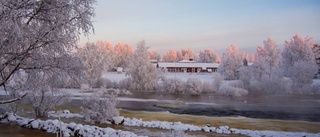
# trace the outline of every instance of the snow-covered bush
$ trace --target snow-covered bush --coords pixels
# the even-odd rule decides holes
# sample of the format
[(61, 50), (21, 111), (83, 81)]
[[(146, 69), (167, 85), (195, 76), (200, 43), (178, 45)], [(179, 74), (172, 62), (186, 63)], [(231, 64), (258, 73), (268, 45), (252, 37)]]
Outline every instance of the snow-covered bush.
[(166, 79), (164, 82), (164, 87), (165, 91), (167, 91), (171, 93), (178, 94), (183, 94), (185, 90), (185, 82), (182, 80), (178, 78), (169, 78), (171, 79)]
[(106, 78), (101, 77), (97, 79), (97, 80), (93, 85), (94, 88), (106, 87), (107, 88), (115, 88), (114, 82)]
[(202, 91), (205, 92), (218, 92), (219, 89), (222, 83), (222, 79), (223, 81), (222, 77), (220, 73), (215, 73), (214, 76), (214, 80), (212, 81), (204, 81), (202, 85)]
[(220, 73), (215, 73), (213, 84), (213, 88), (214, 92), (217, 92), (219, 90), (222, 83), (223, 78), (222, 77)]
[(204, 81), (202, 85), (202, 92), (209, 92), (207, 93), (211, 92), (215, 92), (214, 91), (213, 83), (209, 81)]
[(270, 79), (268, 75), (263, 75), (261, 79), (262, 80), (251, 80), (250, 85), (250, 92), (255, 93), (259, 93), (276, 94), (274, 93), (281, 94), (287, 94), (291, 93), (291, 86), (292, 82), (291, 79), (287, 78), (283, 78), (276, 76), (272, 76)]
[(242, 66), (244, 67), (240, 68), (239, 73), (239, 77), (240, 75), (239, 79), (242, 83), (245, 89), (250, 90), (251, 74), (252, 69), (249, 68), (251, 67), (246, 66)]
[(248, 94), (248, 91), (245, 89), (237, 87), (229, 86), (225, 86), (227, 87), (221, 87), (219, 91), (218, 92), (219, 94), (224, 95), (236, 97), (244, 96)]
[(102, 123), (112, 123), (113, 121), (112, 117), (119, 116), (119, 113), (117, 109), (116, 110), (116, 105), (118, 102), (116, 99), (116, 94), (112, 94), (108, 93), (108, 90), (104, 88), (100, 88), (99, 90), (94, 91), (95, 93), (88, 97), (84, 98), (84, 104), (81, 108), (83, 116), (84, 114), (85, 120), (86, 122), (93, 123), (97, 123), (95, 122)]
[(54, 88), (48, 88), (50, 87), (39, 90), (35, 90), (31, 92), (29, 92), (27, 96), (29, 100), (29, 101), (33, 108), (36, 116), (46, 116), (48, 112), (56, 107), (61, 105), (70, 99), (70, 95), (58, 89)]
[(189, 93), (193, 95), (197, 95), (201, 94), (202, 90), (202, 83), (200, 79), (196, 78), (189, 78), (186, 83), (186, 89), (188, 92)]
[(315, 95), (316, 94), (320, 94), (320, 80), (314, 80), (313, 84), (312, 85), (312, 89)]
[(130, 89), (135, 89), (131, 86), (133, 86), (132, 83), (132, 79), (130, 78), (124, 78), (126, 79), (121, 79), (123, 80), (119, 81), (118, 86), (119, 89), (125, 89), (129, 90)]

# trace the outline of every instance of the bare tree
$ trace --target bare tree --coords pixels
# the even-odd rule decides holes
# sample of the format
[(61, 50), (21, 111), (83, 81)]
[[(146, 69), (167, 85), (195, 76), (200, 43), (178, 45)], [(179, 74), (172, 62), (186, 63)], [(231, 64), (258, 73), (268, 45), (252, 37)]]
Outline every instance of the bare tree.
[[(41, 72), (44, 73), (57, 68), (61, 71), (65, 70), (76, 69), (71, 66), (66, 66), (69, 68), (62, 68), (60, 62), (61, 58), (65, 57), (76, 46), (79, 39), (79, 35), (82, 31), (86, 36), (93, 28), (91, 19), (94, 15), (94, 10), (92, 6), (95, 0), (67, 0), (61, 1), (53, 0), (51, 1), (37, 0), (19, 1), (3, 0), (0, 3), (0, 86), (5, 86), (12, 76), (19, 70), (24, 70), (28, 73), (34, 72), (38, 70), (47, 70)], [(6, 100), (0, 103), (7, 103)]]

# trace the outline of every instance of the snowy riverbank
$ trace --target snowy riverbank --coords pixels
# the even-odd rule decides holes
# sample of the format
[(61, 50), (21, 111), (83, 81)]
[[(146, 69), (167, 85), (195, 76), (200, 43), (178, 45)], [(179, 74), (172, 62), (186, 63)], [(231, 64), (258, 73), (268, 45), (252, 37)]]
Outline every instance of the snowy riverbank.
[[(140, 136), (128, 131), (115, 130), (111, 128), (101, 128), (96, 126), (92, 126), (73, 123), (65, 123), (58, 120), (45, 120), (45, 121), (37, 119), (36, 120), (32, 119), (24, 118), (11, 113), (7, 113), (1, 117), (0, 122), (2, 123), (11, 122), (15, 122), (19, 125), (23, 127), (43, 130), (49, 133), (62, 133), (64, 137), (79, 135), (86, 136), (95, 136), (97, 137), (112, 136), (122, 137), (131, 136), (133, 137)], [(314, 134), (310, 133), (298, 132), (292, 132), (270, 131), (246, 130), (244, 130), (233, 128), (228, 127), (230, 126), (211, 127), (210, 125), (204, 126), (199, 126), (181, 123), (181, 122), (154, 121), (143, 121), (142, 119), (132, 118), (124, 118), (123, 126), (133, 126), (149, 128), (154, 128), (170, 130), (183, 131), (193, 132), (198, 131), (215, 133), (222, 134), (235, 134), (256, 137), (266, 136), (271, 137), (299, 137), (303, 136), (308, 137), (316, 137), (320, 136), (320, 133)], [(74, 114), (66, 111), (60, 111), (59, 113), (51, 112), (51, 117), (58, 116), (62, 117), (71, 118), (75, 116), (75, 115), (80, 116), (79, 114)]]

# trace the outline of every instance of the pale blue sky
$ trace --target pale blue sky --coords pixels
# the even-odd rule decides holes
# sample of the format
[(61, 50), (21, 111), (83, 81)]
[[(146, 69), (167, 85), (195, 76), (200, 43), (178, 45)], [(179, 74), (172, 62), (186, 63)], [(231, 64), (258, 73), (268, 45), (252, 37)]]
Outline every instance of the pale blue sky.
[(317, 43), (320, 43), (320, 0), (97, 0), (96, 6), (96, 16), (94, 19), (95, 34), (90, 35), (89, 38), (81, 38), (80, 44), (82, 45), (88, 41), (93, 42), (99, 40), (108, 41), (114, 44), (120, 42), (127, 43), (135, 47), (136, 43), (144, 39), (147, 45), (152, 49), (162, 53), (171, 49), (191, 48), (197, 52), (202, 49), (211, 48), (220, 53), (224, 52), (226, 48), (232, 44), (237, 44), (241, 50), (251, 53), (255, 52), (256, 47), (262, 45), (262, 41), (270, 37), (277, 42), (279, 46), (283, 47), (284, 41), (288, 40), (298, 32), (303, 36), (310, 36), (314, 38)]

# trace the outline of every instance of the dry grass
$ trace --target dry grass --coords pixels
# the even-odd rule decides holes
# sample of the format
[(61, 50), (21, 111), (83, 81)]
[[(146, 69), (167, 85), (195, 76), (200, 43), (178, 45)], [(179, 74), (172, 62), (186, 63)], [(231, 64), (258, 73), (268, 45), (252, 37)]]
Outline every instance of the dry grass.
[[(168, 113), (164, 112), (155, 112), (139, 111), (119, 110), (121, 116), (132, 118), (140, 118), (146, 121), (156, 120), (159, 121), (168, 121), (175, 122), (179, 121), (183, 123), (196, 125), (200, 126), (204, 126), (209, 123), (212, 126), (217, 127), (221, 126), (226, 125), (230, 127), (239, 129), (262, 130), (284, 131), (297, 132), (320, 133), (320, 122), (293, 121), (285, 120), (258, 119), (239, 117), (217, 117), (197, 116), (177, 114)], [(80, 113), (80, 107), (60, 106), (54, 110), (62, 110), (67, 109), (74, 113)], [(23, 109), (32, 111), (32, 108), (29, 106), (24, 106)], [(32, 117), (32, 114), (22, 114), (22, 116)]]
[(293, 121), (275, 120), (261, 119), (257, 119), (238, 117), (213, 117), (201, 116), (181, 115), (162, 112), (156, 112), (136, 111), (120, 110), (120, 115), (131, 118), (140, 118), (146, 121), (156, 120), (161, 121), (169, 121), (174, 122), (181, 121), (179, 122), (190, 124), (202, 126), (209, 124), (212, 126), (217, 127), (227, 125), (230, 127), (239, 129), (262, 130), (284, 131), (297, 132), (320, 133), (320, 123), (318, 122)]

